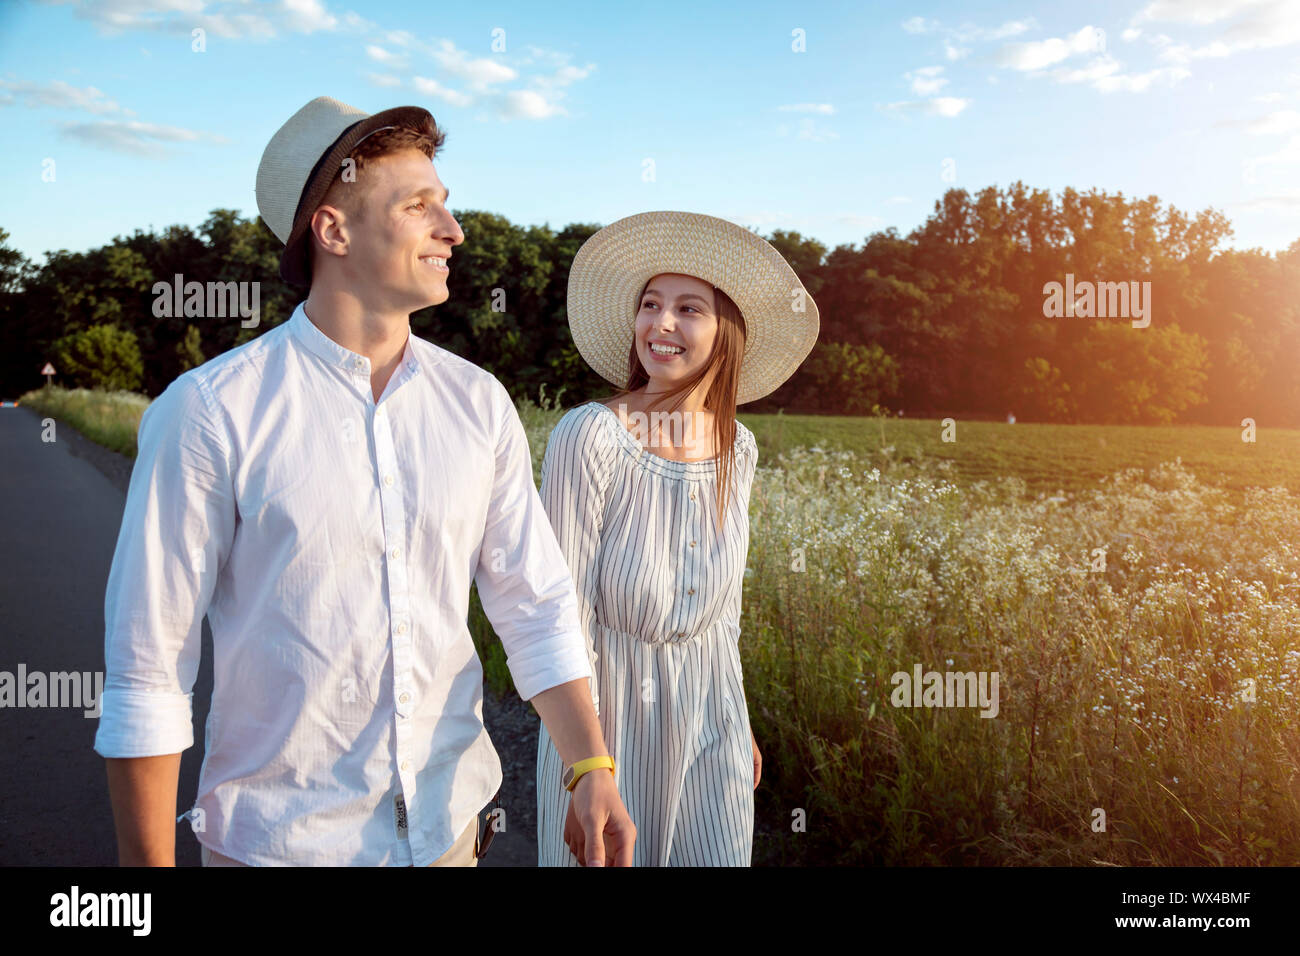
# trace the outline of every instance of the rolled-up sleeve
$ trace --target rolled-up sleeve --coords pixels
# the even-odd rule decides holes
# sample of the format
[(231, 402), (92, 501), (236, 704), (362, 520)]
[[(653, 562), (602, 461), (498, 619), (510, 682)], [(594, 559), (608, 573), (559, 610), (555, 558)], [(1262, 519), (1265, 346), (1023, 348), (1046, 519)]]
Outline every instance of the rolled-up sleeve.
[(525, 431), (507, 391), (497, 382), (499, 415), (496, 467), (475, 580), (484, 612), (501, 640), (507, 656), (507, 664), (520, 697), (525, 701), (548, 689), (573, 680), (593, 676), (583, 640), (573, 582), (533, 482), (531, 457)]
[(141, 757), (181, 752), (193, 744), (191, 693), (200, 660), (201, 628), (220, 571), (231, 549), (236, 522), (230, 451), (214, 415), (215, 401), (197, 377), (187, 373), (174, 381), (143, 413), (137, 440), (138, 449), (105, 594), (105, 686), (94, 748), (102, 757)]

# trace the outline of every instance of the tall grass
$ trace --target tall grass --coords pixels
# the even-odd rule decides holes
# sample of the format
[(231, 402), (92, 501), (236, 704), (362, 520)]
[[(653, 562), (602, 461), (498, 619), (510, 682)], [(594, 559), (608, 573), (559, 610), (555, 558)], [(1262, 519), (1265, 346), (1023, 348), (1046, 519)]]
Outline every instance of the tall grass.
[[(1176, 460), (1151, 471), (1125, 470), (1080, 495), (1026, 499), (1019, 479), (959, 487), (945, 477), (950, 468), (867, 467), (855, 453), (796, 450), (759, 470), (751, 510), (751, 544), (741, 643), (752, 722), (767, 757), (768, 786), (760, 789), (764, 817), (777, 825), (765, 844), (768, 862), (809, 860), (890, 864), (1271, 864), (1300, 859), (1300, 714), (1296, 694), (1300, 649), (1295, 543), (1300, 532), (1300, 499), (1281, 489), (1247, 491), (1245, 505), (1231, 504), (1225, 492), (1200, 482)], [(998, 671), (1001, 712), (987, 720), (974, 709), (894, 708), (889, 677), (920, 662), (926, 671)], [(796, 809), (807, 815), (806, 833), (790, 829)]]
[(34, 409), (38, 414), (68, 424), (96, 443), (132, 458), (136, 456), (136, 438), (141, 417), (151, 401), (147, 396), (129, 391), (104, 391), (80, 388), (71, 389), (49, 386), (22, 394), (18, 404)]

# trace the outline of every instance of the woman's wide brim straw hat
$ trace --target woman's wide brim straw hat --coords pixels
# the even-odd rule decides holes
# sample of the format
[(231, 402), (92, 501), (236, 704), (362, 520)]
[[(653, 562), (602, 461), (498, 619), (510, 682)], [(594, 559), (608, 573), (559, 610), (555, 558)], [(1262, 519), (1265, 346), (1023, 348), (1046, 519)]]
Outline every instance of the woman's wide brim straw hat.
[(285, 246), (280, 259), (280, 275), (287, 282), (302, 286), (310, 286), (310, 221), (345, 159), (362, 139), (378, 130), (400, 126), (419, 128), (432, 114), (417, 106), (403, 106), (369, 114), (325, 95), (312, 100), (300, 109), (270, 138), (257, 169), (255, 190), (260, 216)]
[(700, 278), (726, 293), (742, 313), (747, 334), (738, 380), (736, 405), (752, 402), (773, 392), (792, 375), (810, 353), (819, 335), (819, 317), (816, 305), (784, 257), (762, 237), (727, 220), (690, 212), (654, 211), (628, 216), (605, 227), (586, 240), (573, 261), (568, 282), (567, 309), (573, 341), (585, 361), (599, 374), (620, 389), (627, 387), (629, 354), (633, 343), (640, 295), (649, 278), (668, 272)]

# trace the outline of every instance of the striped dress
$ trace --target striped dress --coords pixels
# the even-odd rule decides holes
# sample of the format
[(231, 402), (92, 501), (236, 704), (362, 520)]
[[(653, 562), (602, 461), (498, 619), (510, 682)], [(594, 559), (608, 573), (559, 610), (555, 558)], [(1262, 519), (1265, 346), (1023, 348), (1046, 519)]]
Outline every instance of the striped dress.
[[(637, 830), (633, 865), (750, 866), (754, 811), (751, 735), (738, 646), (742, 590), (748, 543), (748, 504), (758, 453), (753, 434), (738, 420), (733, 485), (721, 536), (716, 525), (715, 461), (675, 462), (644, 450), (614, 410), (596, 401), (570, 410), (552, 431), (544, 457), (540, 495), (572, 574), (594, 674), (593, 695), (605, 741), (616, 763), (617, 788)], [(570, 796), (560, 785), (564, 767), (543, 724), (539, 736), (537, 779), (539, 866), (580, 865), (562, 840)]]

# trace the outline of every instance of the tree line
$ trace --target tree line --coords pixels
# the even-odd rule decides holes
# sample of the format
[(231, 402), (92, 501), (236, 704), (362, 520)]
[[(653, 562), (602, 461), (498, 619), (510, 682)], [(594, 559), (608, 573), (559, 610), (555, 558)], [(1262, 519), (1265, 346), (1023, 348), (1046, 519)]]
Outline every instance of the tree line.
[[(1216, 209), (1188, 215), (1151, 197), (1136, 200), (1098, 190), (1052, 193), (1015, 183), (1005, 189), (947, 190), (925, 222), (904, 236), (892, 227), (833, 249), (796, 232), (779, 230), (766, 237), (788, 260), (819, 306), (822, 333), (811, 357), (781, 389), (744, 410), (998, 418), (1013, 414), (1021, 421), (1128, 423), (1300, 424), (1300, 381), (1293, 371), (1300, 344), (1300, 239), (1281, 253), (1224, 248), (1232, 226)], [(87, 252), (54, 251), (38, 266), (12, 249), (0, 228), (0, 392), (9, 398), (43, 383), (39, 369), (51, 360), (62, 384), (134, 389), (155, 396), (177, 375), (284, 322), (305, 294), (278, 279), (279, 242), (260, 219), (217, 208), (198, 229), (174, 225), (159, 233), (139, 231)], [(411, 315), (413, 332), (495, 373), (516, 399), (564, 390), (565, 406), (608, 391), (606, 383), (587, 368), (572, 343), (564, 309), (569, 267), (579, 247), (600, 225), (519, 226), (496, 214), (473, 210), (455, 213), (467, 238), (456, 251), (449, 301)], [(187, 282), (257, 283), (260, 316), (254, 327), (236, 317), (198, 318), (155, 308), (157, 283), (172, 284), (177, 273)]]

